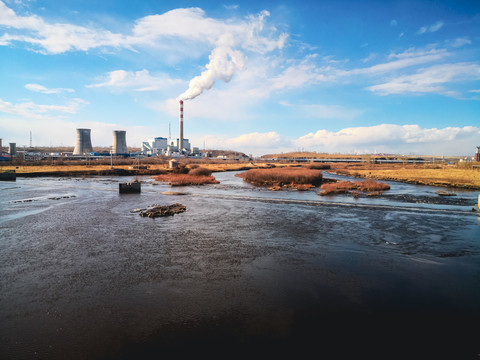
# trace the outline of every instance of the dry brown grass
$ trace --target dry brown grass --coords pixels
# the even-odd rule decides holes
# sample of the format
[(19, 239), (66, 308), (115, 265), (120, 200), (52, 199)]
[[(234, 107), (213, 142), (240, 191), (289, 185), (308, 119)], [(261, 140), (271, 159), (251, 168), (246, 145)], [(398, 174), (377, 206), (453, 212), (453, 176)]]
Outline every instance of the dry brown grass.
[(202, 167), (194, 167), (196, 168), (192, 168), (188, 173), (189, 175), (196, 176), (210, 176), (212, 173), (213, 172), (209, 169)]
[(213, 184), (217, 184), (220, 182), (213, 176), (197, 175), (186, 174), (170, 173), (168, 174), (164, 174), (151, 177), (157, 181), (168, 182), (170, 186), (179, 186), (196, 185)]
[(410, 165), (402, 166), (401, 164), (393, 165), (366, 165), (355, 167), (342, 166), (337, 166), (335, 172), (341, 174), (359, 177), (398, 181), (417, 184), (450, 187), (480, 189), (480, 171), (470, 167), (433, 165)]
[(363, 181), (357, 181), (353, 182), (347, 181), (340, 181), (333, 183), (329, 183), (321, 185), (321, 191), (317, 194), (322, 195), (327, 195), (352, 192), (353, 196), (358, 197), (362, 191), (370, 195), (376, 195), (381, 194), (382, 191), (390, 189), (390, 187), (387, 183), (378, 182), (372, 179), (367, 179)]
[[(100, 165), (94, 164), (92, 165), (80, 164), (78, 165), (53, 165), (31, 166), (2, 166), (0, 169), (3, 170), (15, 170), (17, 174), (28, 173), (35, 173), (39, 172), (44, 173), (71, 172), (69, 173), (81, 172), (87, 170), (93, 170), (97, 171), (108, 170), (110, 169), (110, 164), (106, 165)], [(149, 165), (149, 169), (162, 170), (168, 169), (165, 165)], [(127, 170), (133, 165), (114, 165), (114, 169), (123, 169)]]
[(244, 179), (243, 180), (258, 186), (264, 186), (275, 187), (288, 186), (304, 190), (309, 185), (311, 187), (320, 185), (322, 181), (322, 175), (321, 171), (317, 170), (293, 167), (283, 167), (281, 168), (251, 169), (246, 172), (236, 175)]
[[(100, 164), (95, 161), (93, 161), (88, 164), (77, 162), (77, 164), (61, 164), (27, 165), (20, 165), (0, 164), (0, 171), (15, 170), (17, 174), (32, 173), (51, 173), (70, 172), (68, 173), (82, 172), (86, 170), (101, 171), (110, 169), (110, 162), (104, 164)], [(224, 161), (220, 163), (205, 163), (200, 166), (213, 172), (246, 170), (252, 168), (260, 168), (269, 167), (266, 164), (240, 163), (239, 162), (231, 163)], [(168, 170), (168, 163), (160, 164), (148, 164), (149, 169), (154, 170)], [(117, 164), (115, 159), (112, 166), (116, 169), (123, 169), (128, 170), (133, 164), (131, 161), (127, 164)], [(196, 166), (189, 165), (185, 165), (190, 169)]]

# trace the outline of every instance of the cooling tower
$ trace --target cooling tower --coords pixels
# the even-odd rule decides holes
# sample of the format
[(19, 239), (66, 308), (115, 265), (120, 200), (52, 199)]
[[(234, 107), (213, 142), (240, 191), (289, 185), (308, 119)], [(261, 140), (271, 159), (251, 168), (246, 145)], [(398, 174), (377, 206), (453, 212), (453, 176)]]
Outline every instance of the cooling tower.
[(74, 150), (73, 155), (82, 155), (86, 153), (94, 151), (93, 150), (93, 146), (92, 148), (90, 133), (91, 135), (91, 130), (89, 129), (77, 129), (77, 137), (76, 144)]
[(120, 130), (114, 130), (113, 133), (113, 140), (112, 153), (115, 154), (127, 154), (128, 152), (126, 142), (126, 131)]
[(9, 153), (11, 157), (15, 156), (16, 154), (16, 143), (9, 143)]

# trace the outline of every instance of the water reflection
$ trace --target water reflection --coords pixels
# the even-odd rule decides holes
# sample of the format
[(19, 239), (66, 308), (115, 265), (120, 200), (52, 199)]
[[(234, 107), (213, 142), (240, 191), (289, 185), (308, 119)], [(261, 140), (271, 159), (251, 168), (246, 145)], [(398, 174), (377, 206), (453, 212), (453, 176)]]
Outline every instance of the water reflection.
[[(253, 187), (231, 173), (217, 173), (218, 185), (171, 188), (165, 184), (154, 185), (151, 179), (145, 177), (141, 194), (118, 194), (118, 178), (55, 179), (51, 178), (17, 179), (16, 186), (0, 184), (0, 316), (1, 358), (137, 358), (180, 346), (174, 350), (206, 346), (211, 352), (225, 344), (238, 350), (264, 344), (271, 351), (316, 347), (318, 353), (335, 348), (341, 354), (356, 355), (372, 351), (372, 341), (398, 348), (399, 340), (405, 353), (415, 348), (426, 357), (454, 354), (460, 357), (478, 353), (475, 334), (469, 331), (480, 319), (480, 226), (470, 204), (478, 198), (475, 192), (458, 192), (466, 204), (419, 204), (411, 202), (392, 201), (387, 198), (320, 197), (313, 191), (271, 191)], [(143, 218), (130, 210), (157, 204), (171, 204), (184, 203), (187, 212), (164, 218)], [(392, 195), (432, 196), (438, 189), (390, 182)], [(445, 345), (441, 349), (425, 340), (425, 331)], [(185, 195), (162, 194), (171, 190), (189, 193)], [(352, 345), (351, 353), (341, 345), (346, 342)], [(365, 323), (376, 325), (372, 330), (365, 329)], [(402, 332), (402, 326), (408, 326), (409, 333)]]

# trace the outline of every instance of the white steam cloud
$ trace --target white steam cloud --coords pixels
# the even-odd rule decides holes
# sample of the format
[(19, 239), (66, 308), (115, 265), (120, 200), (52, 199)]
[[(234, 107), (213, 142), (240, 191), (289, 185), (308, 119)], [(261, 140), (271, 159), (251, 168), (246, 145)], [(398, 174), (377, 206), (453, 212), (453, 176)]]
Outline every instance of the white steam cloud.
[(223, 34), (217, 42), (215, 47), (209, 56), (209, 62), (206, 66), (207, 69), (201, 73), (201, 75), (195, 77), (190, 81), (188, 90), (179, 96), (179, 100), (186, 100), (193, 99), (201, 94), (205, 90), (209, 90), (214, 84), (216, 80), (222, 80), (226, 82), (229, 82), (236, 71), (243, 69), (245, 61), (245, 57), (241, 51), (233, 49), (234, 41), (232, 34)]

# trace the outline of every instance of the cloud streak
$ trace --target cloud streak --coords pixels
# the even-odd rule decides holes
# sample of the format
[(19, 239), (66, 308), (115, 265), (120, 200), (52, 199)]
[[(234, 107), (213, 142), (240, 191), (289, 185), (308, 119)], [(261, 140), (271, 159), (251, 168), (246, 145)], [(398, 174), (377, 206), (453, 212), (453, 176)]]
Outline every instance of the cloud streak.
[(375, 126), (346, 128), (336, 132), (321, 130), (303, 136), (291, 142), (297, 147), (303, 147), (312, 150), (329, 152), (355, 150), (367, 153), (371, 153), (376, 150), (384, 152), (394, 152), (403, 151), (408, 153), (414, 151), (424, 151), (448, 154), (462, 154), (471, 152), (480, 135), (480, 128), (471, 126), (461, 127), (447, 127), (442, 129), (432, 128), (428, 129), (415, 125), (380, 124)]
[(385, 95), (411, 93), (436, 93), (451, 96), (456, 96), (455, 92), (446, 89), (443, 85), (448, 83), (480, 80), (480, 65), (473, 63), (458, 63), (456, 64), (448, 64), (436, 65), (429, 68), (425, 68), (418, 70), (416, 74), (401, 76), (393, 79), (385, 83), (367, 87), (368, 90), (381, 95)]
[(135, 91), (143, 92), (148, 91), (155, 91), (165, 89), (184, 82), (181, 80), (172, 78), (165, 74), (161, 74), (154, 76), (150, 75), (149, 71), (144, 69), (145, 70), (137, 71), (115, 70), (108, 73), (105, 81), (99, 83), (87, 85), (86, 88), (103, 88), (101, 87), (116, 89), (132, 89)]
[(63, 117), (63, 114), (76, 114), (82, 106), (89, 103), (81, 99), (72, 99), (64, 105), (53, 105), (37, 104), (33, 102), (25, 102), (17, 104), (13, 104), (0, 99), (0, 112), (34, 119), (43, 119), (57, 117)]
[(428, 26), (424, 26), (420, 28), (417, 32), (417, 34), (421, 35), (427, 33), (431, 33), (435, 32), (439, 30), (443, 27), (444, 23), (443, 21), (437, 21), (436, 23)]
[(56, 94), (64, 92), (71, 92), (69, 93), (76, 92), (72, 89), (66, 88), (52, 88), (50, 89), (42, 85), (33, 83), (30, 83), (25, 85), (26, 89), (31, 91), (36, 92), (47, 94)]
[(137, 20), (132, 29), (131, 33), (121, 34), (102, 29), (62, 23), (49, 23), (37, 15), (23, 16), (17, 14), (0, 0), (0, 25), (8, 28), (0, 38), (0, 45), (6, 45), (16, 42), (28, 43), (37, 47), (37, 51), (47, 54), (58, 54), (73, 51), (87, 51), (91, 49), (103, 47), (124, 48), (132, 50), (136, 47), (178, 47), (187, 44), (192, 45), (200, 43), (206, 45), (216, 47), (226, 33), (235, 40), (235, 44), (245, 50), (263, 53), (282, 47), (286, 39), (286, 33), (276, 37), (276, 28), (266, 26), (265, 19), (269, 14), (265, 10), (256, 16), (249, 16), (244, 19), (228, 19), (224, 21), (207, 17), (204, 11), (199, 8), (187, 8), (175, 9), (162, 14), (146, 16)]

